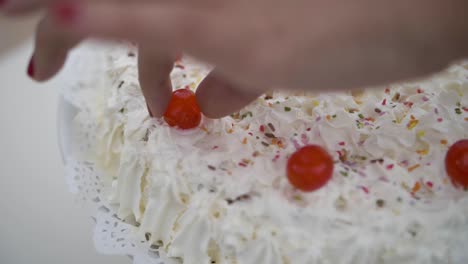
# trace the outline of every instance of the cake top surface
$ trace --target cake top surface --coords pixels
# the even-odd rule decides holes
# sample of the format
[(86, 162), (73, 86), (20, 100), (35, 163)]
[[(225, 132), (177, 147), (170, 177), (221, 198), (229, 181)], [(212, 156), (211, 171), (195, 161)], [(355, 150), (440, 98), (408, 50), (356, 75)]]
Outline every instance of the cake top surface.
[[(109, 178), (109, 198), (119, 206), (119, 218), (134, 217), (139, 226), (135, 230), (142, 235), (151, 234), (150, 241), (162, 245), (170, 256), (184, 259), (184, 263), (327, 263), (461, 263), (468, 259), (465, 249), (468, 244), (468, 192), (453, 186), (445, 171), (444, 158), (450, 145), (468, 136), (468, 67), (462, 63), (426, 80), (402, 84), (361, 92), (307, 95), (276, 93), (263, 96), (238, 113), (218, 120), (204, 118), (199, 128), (183, 131), (170, 127), (161, 119), (149, 118), (138, 83), (136, 61), (126, 48), (120, 48), (108, 53), (111, 66), (108, 77), (112, 87), (96, 88), (94, 113), (98, 123), (96, 153), (96, 159)], [(310, 144), (323, 146), (333, 158), (335, 163), (333, 178), (326, 186), (314, 192), (306, 193), (293, 189), (286, 176), (286, 164), (291, 154), (301, 147)], [(211, 68), (185, 58), (172, 73), (174, 87), (195, 89)]]

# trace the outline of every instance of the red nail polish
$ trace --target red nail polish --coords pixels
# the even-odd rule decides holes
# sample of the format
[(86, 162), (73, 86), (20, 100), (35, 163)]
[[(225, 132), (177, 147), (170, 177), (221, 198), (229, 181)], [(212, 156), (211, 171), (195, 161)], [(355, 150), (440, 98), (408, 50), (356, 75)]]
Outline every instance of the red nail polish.
[(147, 109), (149, 113), (150, 117), (154, 118), (152, 117), (154, 117), (148, 105), (147, 104)]
[(69, 3), (60, 3), (56, 5), (52, 8), (52, 12), (57, 19), (61, 22), (65, 24), (73, 24), (78, 16), (79, 11), (77, 10), (79, 9), (77, 4), (75, 3), (67, 2)]
[(30, 78), (34, 78), (35, 73), (34, 56), (32, 57), (31, 58), (27, 69), (27, 73)]
[(4, 6), (6, 4), (6, 0), (0, 0), (0, 8)]
[(182, 58), (182, 53), (178, 53), (176, 56), (175, 60), (176, 62), (180, 62)]

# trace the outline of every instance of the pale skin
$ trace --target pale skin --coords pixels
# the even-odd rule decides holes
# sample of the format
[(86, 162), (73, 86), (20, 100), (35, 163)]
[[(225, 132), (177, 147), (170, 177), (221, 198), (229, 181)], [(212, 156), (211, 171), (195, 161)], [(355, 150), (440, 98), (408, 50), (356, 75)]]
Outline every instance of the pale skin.
[(468, 20), (465, 16), (468, 9), (468, 0), (400, 0), (386, 1), (364, 0), (347, 1), (341, 0), (181, 0), (83, 0), (64, 3), (59, 0), (7, 0), (1, 11), (16, 16), (47, 6), (48, 11), (38, 26), (33, 62), (35, 67), (33, 78), (38, 81), (45, 81), (53, 77), (61, 68), (70, 49), (86, 38), (91, 37), (115, 40), (128, 40), (138, 43), (140, 83), (149, 108), (154, 116), (163, 115), (172, 91), (169, 76), (176, 55), (182, 51), (199, 59), (216, 65), (216, 69), (204, 80), (197, 91), (197, 98), (203, 113), (209, 117), (218, 118), (237, 111), (265, 92), (275, 88), (304, 91), (324, 92), (334, 90), (346, 90), (384, 84), (421, 77), (441, 70), (454, 61), (468, 57)]

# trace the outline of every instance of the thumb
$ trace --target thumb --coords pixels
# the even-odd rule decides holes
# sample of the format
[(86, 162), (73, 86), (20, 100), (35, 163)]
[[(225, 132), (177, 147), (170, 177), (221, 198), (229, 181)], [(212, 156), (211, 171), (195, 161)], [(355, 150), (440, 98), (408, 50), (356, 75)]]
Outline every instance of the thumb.
[(238, 111), (252, 102), (262, 94), (262, 91), (254, 90), (250, 91), (245, 89), (239, 89), (239, 87), (220, 76), (218, 72), (214, 71), (204, 79), (197, 89), (197, 100), (202, 111), (207, 117), (214, 118), (220, 118)]

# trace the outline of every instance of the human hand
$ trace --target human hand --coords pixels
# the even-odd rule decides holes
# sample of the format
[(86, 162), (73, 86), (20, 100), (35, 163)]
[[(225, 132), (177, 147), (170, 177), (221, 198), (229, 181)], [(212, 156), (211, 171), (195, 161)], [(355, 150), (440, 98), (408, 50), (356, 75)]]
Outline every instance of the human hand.
[[(175, 54), (182, 50), (198, 58), (216, 65), (216, 70), (202, 82), (197, 92), (197, 96), (202, 112), (211, 117), (221, 117), (239, 109), (270, 88), (281, 87), (291, 89), (326, 91), (338, 89), (348, 89), (397, 81), (417, 77), (440, 70), (453, 60), (467, 55), (466, 34), (467, 24), (463, 19), (464, 1), (457, 0), (443, 1), (404, 1), (378, 2), (369, 0), (349, 1), (302, 0), (286, 1), (279, 0), (229, 1), (200, 0), (196, 1), (182, 0), (169, 1), (157, 0), (150, 2), (141, 0), (129, 2), (101, 1), (67, 3), (55, 6), (45, 21), (52, 21), (39, 28), (36, 54), (43, 54), (40, 43), (47, 43), (55, 37), (44, 37), (47, 41), (41, 41), (41, 32), (61, 32), (61, 39), (69, 39), (68, 43), (60, 45), (66, 50), (81, 38), (91, 36), (109, 39), (125, 39), (134, 41), (140, 44), (139, 68), (141, 85), (151, 111), (158, 116), (163, 113), (172, 89), (168, 77)], [(37, 71), (34, 77), (40, 80), (49, 78), (60, 66), (42, 66), (38, 55), (35, 59)]]

